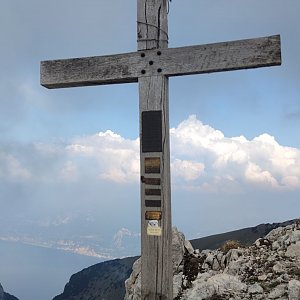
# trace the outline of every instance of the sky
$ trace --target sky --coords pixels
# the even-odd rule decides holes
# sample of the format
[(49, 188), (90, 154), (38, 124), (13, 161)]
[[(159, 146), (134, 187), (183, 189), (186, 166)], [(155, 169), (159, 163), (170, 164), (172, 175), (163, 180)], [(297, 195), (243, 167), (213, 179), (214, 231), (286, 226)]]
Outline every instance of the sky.
[[(114, 54), (136, 51), (136, 1), (128, 0), (76, 0), (28, 1), (2, 0), (0, 14), (0, 222), (0, 239), (24, 242), (62, 244), (64, 240), (80, 241), (82, 254), (92, 250), (92, 244), (97, 240), (106, 252), (102, 257), (111, 258), (113, 245), (121, 247), (126, 238), (139, 239), (139, 167), (138, 84), (130, 84), (51, 90), (40, 86), (39, 63), (43, 60)], [(169, 47), (176, 47), (252, 38), (280, 34), (282, 43), (282, 66), (250, 70), (187, 76), (170, 79), (170, 122), (173, 225), (178, 227), (189, 239), (269, 222), (277, 222), (299, 217), (300, 165), (300, 140), (299, 136), (300, 114), (300, 40), (300, 2), (296, 0), (184, 0), (174, 0), (170, 3), (169, 20)], [(124, 245), (122, 255), (138, 254), (140, 249)], [(84, 248), (84, 244), (88, 239), (89, 247)]]

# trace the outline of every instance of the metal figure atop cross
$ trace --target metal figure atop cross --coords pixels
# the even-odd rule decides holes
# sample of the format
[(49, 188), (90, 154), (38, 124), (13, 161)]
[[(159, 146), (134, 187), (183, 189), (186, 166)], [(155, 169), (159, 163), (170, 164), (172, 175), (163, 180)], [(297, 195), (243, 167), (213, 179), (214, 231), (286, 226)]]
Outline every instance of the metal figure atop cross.
[(281, 64), (280, 36), (274, 36), (204, 45), (175, 48), (168, 48), (168, 25), (167, 20), (168, 0), (137, 0), (137, 26), (138, 48), (137, 52), (114, 55), (47, 61), (41, 62), (41, 84), (48, 88), (59, 88), (137, 82), (139, 86), (140, 126), (141, 221), (141, 299), (153, 300), (160, 299), (173, 300), (172, 292), (173, 285), (172, 252), (171, 246), (172, 240), (170, 174), (169, 119), (168, 81), (170, 76), (178, 76), (272, 66)]

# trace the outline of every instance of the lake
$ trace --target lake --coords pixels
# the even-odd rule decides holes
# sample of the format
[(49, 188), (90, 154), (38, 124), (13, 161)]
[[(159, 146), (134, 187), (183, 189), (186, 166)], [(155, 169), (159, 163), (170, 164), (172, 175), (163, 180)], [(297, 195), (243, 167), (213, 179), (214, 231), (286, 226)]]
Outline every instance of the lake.
[(49, 300), (62, 292), (71, 275), (87, 267), (100, 262), (104, 260), (97, 258), (74, 254), (63, 251), (35, 246), (28, 245), (12, 242), (0, 241), (0, 281), (5, 291), (17, 297), (21, 300)]

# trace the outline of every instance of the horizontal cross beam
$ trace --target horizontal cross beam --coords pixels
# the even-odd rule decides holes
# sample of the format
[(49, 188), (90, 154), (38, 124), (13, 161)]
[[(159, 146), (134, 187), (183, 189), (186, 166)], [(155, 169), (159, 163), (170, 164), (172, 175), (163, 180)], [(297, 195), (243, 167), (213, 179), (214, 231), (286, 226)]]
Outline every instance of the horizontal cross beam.
[(281, 65), (280, 35), (266, 37), (196, 46), (141, 51), (116, 55), (102, 56), (46, 61), (41, 61), (41, 85), (50, 88), (61, 88), (110, 84), (137, 82), (140, 77), (163, 75), (168, 77), (175, 76), (216, 72), (244, 69)]

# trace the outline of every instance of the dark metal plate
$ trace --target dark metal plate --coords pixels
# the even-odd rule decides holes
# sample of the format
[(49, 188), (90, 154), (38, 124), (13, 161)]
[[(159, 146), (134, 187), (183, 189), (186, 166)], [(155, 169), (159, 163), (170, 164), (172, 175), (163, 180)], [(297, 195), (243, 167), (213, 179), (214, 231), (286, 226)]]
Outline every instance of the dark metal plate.
[(161, 200), (145, 200), (145, 206), (148, 207), (161, 207)]
[(160, 196), (161, 194), (161, 190), (159, 189), (145, 189), (145, 195), (152, 196)]
[(162, 152), (162, 111), (143, 111), (142, 114), (142, 151), (143, 153), (148, 152)]
[(160, 185), (161, 183), (161, 182), (160, 178), (148, 178), (143, 176), (142, 175), (141, 180), (144, 184), (151, 185)]

